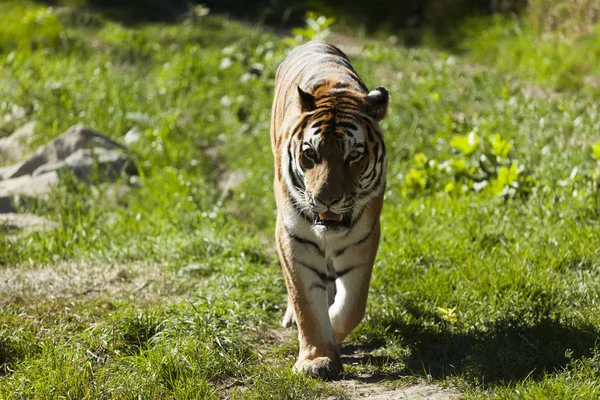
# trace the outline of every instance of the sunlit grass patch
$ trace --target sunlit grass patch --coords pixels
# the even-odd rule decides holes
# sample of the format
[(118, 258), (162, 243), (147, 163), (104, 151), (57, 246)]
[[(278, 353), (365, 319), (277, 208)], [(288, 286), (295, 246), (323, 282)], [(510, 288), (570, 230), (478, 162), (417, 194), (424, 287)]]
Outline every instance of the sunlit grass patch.
[(14, 369), (17, 364), (27, 357), (32, 355), (39, 351), (38, 343), (33, 325), (31, 321), (27, 322), (20, 313), (18, 309), (5, 309), (0, 312), (0, 376), (10, 374)]
[(64, 40), (64, 28), (55, 14), (52, 8), (40, 6), (30, 2), (26, 2), (22, 5), (15, 2), (10, 2), (3, 6), (3, 12), (0, 18), (0, 51), (8, 53), (10, 51), (24, 49), (43, 49), (46, 47), (56, 47), (61, 45), (61, 40)]

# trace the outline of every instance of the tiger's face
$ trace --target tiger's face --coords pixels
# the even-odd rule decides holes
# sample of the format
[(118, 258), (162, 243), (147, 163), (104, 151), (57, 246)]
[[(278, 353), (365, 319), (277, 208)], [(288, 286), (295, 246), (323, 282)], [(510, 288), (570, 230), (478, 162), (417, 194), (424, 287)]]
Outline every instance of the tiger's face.
[(344, 128), (331, 119), (318, 121), (308, 127), (298, 148), (298, 158), (304, 174), (304, 199), (315, 218), (315, 225), (331, 229), (340, 229), (349, 227), (352, 220), (353, 213), (359, 194), (365, 183), (365, 173), (373, 155), (372, 150), (366, 140), (364, 128), (354, 123), (347, 123)]
[[(349, 229), (361, 214), (367, 203), (376, 195), (381, 193), (380, 189), (385, 183), (386, 156), (380, 130), (377, 121), (384, 117), (380, 112), (374, 118), (367, 107), (381, 98), (356, 103), (366, 108), (363, 112), (338, 106), (337, 104), (327, 104), (326, 99), (320, 102), (313, 99), (309, 117), (299, 135), (295, 136), (296, 144), (294, 158), (297, 162), (298, 177), (302, 180), (301, 184), (295, 186), (303, 188), (297, 201), (301, 202), (307, 216), (313, 220), (313, 231), (340, 231)], [(387, 90), (378, 87), (378, 92), (371, 92), (370, 97), (385, 97), (385, 106), (387, 110)]]

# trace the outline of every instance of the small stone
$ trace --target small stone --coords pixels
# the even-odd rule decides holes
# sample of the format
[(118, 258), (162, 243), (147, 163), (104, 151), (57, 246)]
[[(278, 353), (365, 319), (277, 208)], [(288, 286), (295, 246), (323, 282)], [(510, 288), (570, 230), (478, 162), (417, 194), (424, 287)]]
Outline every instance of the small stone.
[(0, 214), (0, 232), (9, 232), (18, 230), (27, 232), (45, 230), (54, 227), (55, 223), (42, 217), (32, 214), (4, 213), (6, 214)]
[(57, 172), (53, 172), (34, 177), (28, 175), (13, 179), (0, 181), (0, 213), (16, 212), (16, 208), (14, 204), (18, 203), (21, 198), (34, 197), (43, 197), (48, 194), (52, 186), (58, 183), (59, 178)]

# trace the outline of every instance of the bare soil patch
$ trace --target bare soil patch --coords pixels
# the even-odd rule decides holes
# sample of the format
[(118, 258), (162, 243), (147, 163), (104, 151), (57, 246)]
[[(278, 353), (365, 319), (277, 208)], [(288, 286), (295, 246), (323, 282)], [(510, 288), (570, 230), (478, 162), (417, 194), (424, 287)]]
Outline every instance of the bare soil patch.
[(103, 264), (80, 262), (67, 262), (49, 266), (28, 268), (24, 266), (0, 269), (0, 309), (11, 303), (24, 304), (33, 304), (39, 301), (53, 301), (63, 299), (77, 302), (87, 300), (91, 297), (109, 297), (113, 300), (133, 300), (137, 303), (146, 304), (180, 296), (192, 289), (194, 283), (157, 265), (139, 265)]
[(414, 384), (402, 387), (393, 388), (377, 383), (368, 383), (356, 380), (343, 381), (335, 382), (334, 385), (344, 391), (350, 399), (393, 400), (391, 399), (400, 400), (444, 400), (459, 399), (462, 394), (454, 389), (444, 388), (431, 383)]

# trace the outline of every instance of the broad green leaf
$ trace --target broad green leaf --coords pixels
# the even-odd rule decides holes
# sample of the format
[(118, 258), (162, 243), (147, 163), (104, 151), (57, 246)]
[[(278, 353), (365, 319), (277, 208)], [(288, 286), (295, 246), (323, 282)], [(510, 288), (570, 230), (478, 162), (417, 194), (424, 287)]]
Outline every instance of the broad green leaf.
[(424, 153), (420, 152), (415, 157), (415, 164), (419, 167), (424, 167), (426, 164), (427, 163), (427, 159)]
[(427, 175), (425, 171), (415, 169), (411, 169), (408, 173), (405, 179), (407, 186), (412, 189), (421, 192), (425, 190), (427, 182)]
[(479, 137), (476, 133), (472, 132), (467, 135), (457, 135), (450, 141), (450, 145), (454, 148), (458, 149), (466, 155), (470, 155), (478, 148), (480, 141)]
[(501, 134), (495, 134), (490, 141), (492, 145), (493, 154), (499, 157), (506, 157), (511, 149), (511, 144), (509, 141), (502, 139)]
[(500, 168), (497, 180), (504, 185), (510, 185), (515, 181), (516, 181), (518, 177), (517, 164), (512, 164), (510, 168), (504, 167)]
[(456, 172), (461, 173), (467, 170), (467, 164), (465, 160), (461, 159), (455, 159), (451, 161), (450, 165)]
[(505, 187), (510, 186), (516, 181), (518, 177), (517, 164), (512, 164), (509, 168), (505, 167), (501, 167), (498, 173), (498, 177), (492, 181), (491, 189), (494, 195), (503, 195)]
[(444, 320), (452, 324), (456, 323), (458, 319), (456, 312), (455, 314), (456, 307), (447, 309), (441, 307), (437, 307), (438, 312), (442, 318)]
[(594, 159), (600, 161), (600, 140), (593, 145), (592, 146), (592, 150)]

